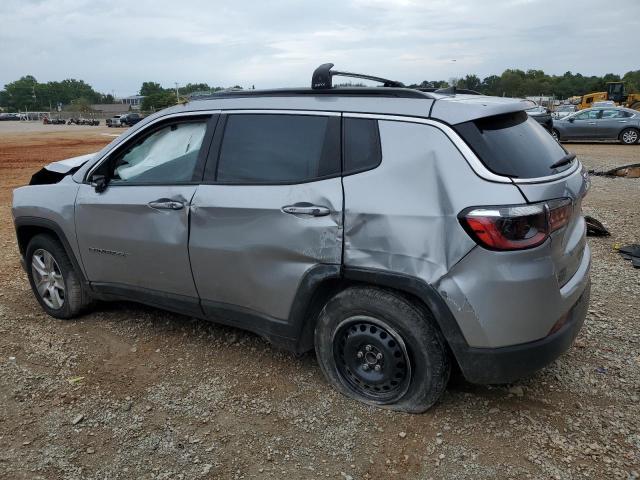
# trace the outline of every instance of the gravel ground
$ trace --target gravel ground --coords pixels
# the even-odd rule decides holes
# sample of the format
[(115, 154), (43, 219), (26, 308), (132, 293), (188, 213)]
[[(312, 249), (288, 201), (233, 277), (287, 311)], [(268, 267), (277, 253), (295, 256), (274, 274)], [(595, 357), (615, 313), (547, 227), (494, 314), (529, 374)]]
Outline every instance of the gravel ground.
[[(107, 128), (35, 129), (24, 134), (0, 129), (0, 321), (0, 479), (163, 479), (258, 478), (547, 479), (637, 479), (640, 471), (640, 272), (618, 256), (613, 245), (640, 242), (640, 179), (593, 177), (593, 187), (586, 199), (584, 211), (598, 218), (612, 231), (612, 237), (588, 240), (593, 250), (592, 300), (585, 326), (573, 347), (552, 365), (530, 378), (506, 387), (473, 386), (455, 375), (442, 401), (426, 414), (408, 415), (371, 408), (342, 397), (327, 385), (312, 354), (298, 358), (274, 348), (252, 334), (132, 304), (99, 304), (93, 312), (76, 321), (58, 321), (44, 315), (33, 297), (19, 262), (10, 213), (10, 189), (27, 182), (32, 172), (48, 161), (97, 150), (109, 140)], [(640, 162), (640, 147), (599, 144), (567, 144), (590, 168)]]

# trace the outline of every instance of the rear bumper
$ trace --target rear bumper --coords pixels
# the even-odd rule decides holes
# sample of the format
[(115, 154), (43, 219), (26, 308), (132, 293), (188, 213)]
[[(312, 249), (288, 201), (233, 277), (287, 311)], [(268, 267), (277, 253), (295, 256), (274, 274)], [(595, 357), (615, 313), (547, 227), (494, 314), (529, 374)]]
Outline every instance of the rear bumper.
[(566, 323), (556, 332), (540, 340), (518, 345), (496, 348), (468, 348), (456, 355), (465, 378), (472, 383), (487, 384), (493, 384), (508, 383), (529, 375), (537, 371), (552, 362), (570, 347), (577, 336), (584, 322), (588, 310), (590, 291), (590, 283), (587, 284), (584, 290), (569, 312), (569, 317)]

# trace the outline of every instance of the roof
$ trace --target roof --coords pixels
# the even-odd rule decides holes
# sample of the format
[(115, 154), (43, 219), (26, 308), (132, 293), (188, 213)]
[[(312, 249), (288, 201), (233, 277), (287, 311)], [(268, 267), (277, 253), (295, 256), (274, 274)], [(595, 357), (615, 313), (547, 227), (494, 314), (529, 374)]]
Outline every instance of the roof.
[[(311, 88), (298, 88), (263, 90), (229, 90), (218, 92), (208, 96), (195, 98), (188, 102), (158, 113), (154, 117), (175, 112), (192, 112), (212, 110), (256, 109), (261, 110), (306, 110), (336, 112), (371, 113), (432, 118), (452, 125), (484, 117), (524, 110), (525, 106), (521, 99), (516, 99), (457, 93), (455, 88), (427, 92), (405, 87), (401, 82), (364, 74), (332, 70), (333, 64), (328, 63), (319, 66), (312, 74)], [(382, 83), (384, 87), (333, 87), (332, 76), (339, 76), (365, 79)]]

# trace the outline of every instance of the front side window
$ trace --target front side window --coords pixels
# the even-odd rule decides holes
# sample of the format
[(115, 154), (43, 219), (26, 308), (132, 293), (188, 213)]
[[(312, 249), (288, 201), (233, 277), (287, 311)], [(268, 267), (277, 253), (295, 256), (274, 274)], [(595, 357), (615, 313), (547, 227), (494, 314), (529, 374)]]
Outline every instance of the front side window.
[(234, 114), (227, 117), (217, 168), (217, 181), (223, 183), (267, 184), (288, 183), (299, 183), (327, 177), (340, 173), (339, 132), (340, 126), (339, 117), (331, 117), (308, 115), (260, 114)]
[(590, 111), (585, 111), (578, 114), (574, 117), (577, 120), (590, 120), (597, 119), (599, 112), (598, 110), (588, 110)]
[(196, 166), (199, 153), (205, 134), (207, 122), (204, 120), (200, 121), (181, 122), (163, 126), (133, 145), (117, 158), (112, 167), (110, 183), (178, 183), (191, 181)]

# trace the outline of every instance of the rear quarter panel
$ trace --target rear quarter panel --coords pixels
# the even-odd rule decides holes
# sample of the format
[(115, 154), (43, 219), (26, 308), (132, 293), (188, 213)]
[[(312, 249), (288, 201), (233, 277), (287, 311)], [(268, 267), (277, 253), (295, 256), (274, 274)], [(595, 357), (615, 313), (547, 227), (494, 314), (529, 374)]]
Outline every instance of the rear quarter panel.
[(462, 228), (457, 217), (464, 208), (477, 205), (523, 203), (523, 197), (516, 187), (509, 183), (491, 183), (477, 176), (453, 143), (442, 131), (433, 126), (416, 123), (379, 120), (383, 156), (381, 165), (373, 170), (344, 177), (345, 201), (345, 241), (344, 262), (346, 266), (380, 269), (417, 277), (431, 284), (442, 276), (474, 247), (475, 243)]

